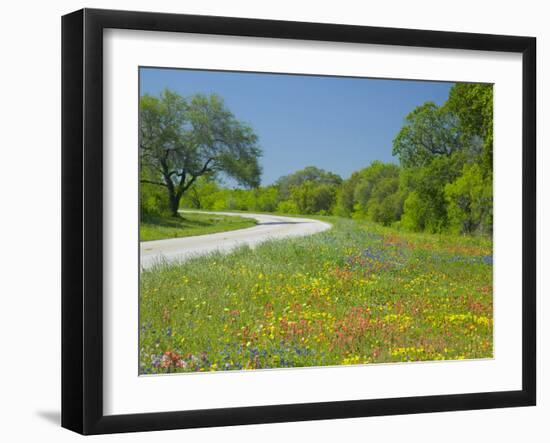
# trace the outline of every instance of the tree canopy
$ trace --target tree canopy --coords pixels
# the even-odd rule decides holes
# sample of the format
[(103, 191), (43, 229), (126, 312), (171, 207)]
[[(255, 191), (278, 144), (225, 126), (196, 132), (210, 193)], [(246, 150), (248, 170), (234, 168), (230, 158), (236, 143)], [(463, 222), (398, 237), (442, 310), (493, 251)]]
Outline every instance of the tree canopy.
[(249, 126), (237, 120), (218, 95), (195, 95), (187, 99), (170, 90), (165, 90), (159, 96), (143, 95), (140, 100), (139, 148), (140, 152), (140, 179), (142, 183), (159, 186), (166, 188), (171, 214), (177, 215), (180, 199), (199, 177), (208, 175), (213, 178), (230, 177), (242, 185), (254, 188), (260, 184), (261, 169), (258, 160), (262, 153), (258, 143), (258, 137)]
[(399, 132), (393, 142), (393, 154), (399, 156), (401, 165), (405, 167), (419, 167), (429, 163), (434, 156), (448, 156), (464, 146), (460, 137), (458, 117), (453, 113), (449, 112), (443, 107), (438, 107), (434, 102), (427, 102), (413, 110), (405, 119), (405, 124)]

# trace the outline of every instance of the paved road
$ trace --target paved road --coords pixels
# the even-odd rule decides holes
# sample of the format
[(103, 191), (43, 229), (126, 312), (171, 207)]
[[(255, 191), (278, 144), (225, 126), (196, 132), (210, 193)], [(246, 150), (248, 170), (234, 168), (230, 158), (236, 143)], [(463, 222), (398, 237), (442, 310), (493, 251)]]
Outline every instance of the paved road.
[(222, 212), (208, 212), (213, 214), (237, 216), (241, 216), (256, 219), (259, 223), (253, 227), (231, 231), (198, 236), (142, 242), (140, 246), (141, 256), (141, 268), (146, 269), (160, 262), (177, 262), (216, 251), (228, 252), (238, 247), (245, 245), (252, 247), (267, 240), (305, 236), (324, 231), (332, 228), (329, 223), (311, 219), (263, 214), (246, 213), (241, 214)]

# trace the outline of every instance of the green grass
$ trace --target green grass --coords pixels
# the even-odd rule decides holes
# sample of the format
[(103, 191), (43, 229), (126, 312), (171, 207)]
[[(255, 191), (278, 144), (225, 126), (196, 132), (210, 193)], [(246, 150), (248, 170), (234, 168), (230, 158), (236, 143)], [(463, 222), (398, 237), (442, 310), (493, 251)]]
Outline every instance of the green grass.
[(214, 254), (177, 265), (164, 265), (142, 272), (140, 286), (140, 374), (175, 372), (274, 368), (434, 360), (489, 358), (493, 355), (492, 244), (487, 238), (405, 233), (366, 222), (326, 216), (334, 226), (331, 230), (307, 237), (267, 242), (253, 249), (242, 248), (228, 255)]
[(194, 236), (228, 231), (250, 227), (257, 223), (254, 219), (237, 216), (230, 216), (202, 213), (189, 213), (181, 213), (180, 217), (147, 217), (141, 220), (140, 227), (140, 241), (147, 241), (171, 238)]

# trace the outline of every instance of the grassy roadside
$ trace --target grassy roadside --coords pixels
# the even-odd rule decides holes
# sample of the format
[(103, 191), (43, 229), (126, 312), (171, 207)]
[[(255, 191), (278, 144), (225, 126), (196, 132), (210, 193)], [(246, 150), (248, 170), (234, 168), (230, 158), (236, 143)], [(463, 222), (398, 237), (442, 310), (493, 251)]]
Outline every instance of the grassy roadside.
[(267, 242), (253, 249), (243, 248), (227, 255), (215, 254), (177, 265), (168, 265), (142, 272), (140, 286), (140, 373), (155, 373), (314, 366), (369, 363), (484, 358), (492, 357), (493, 312), (492, 307), (492, 242), (488, 239), (458, 236), (403, 233), (371, 223), (333, 217), (314, 217), (332, 222), (334, 229), (307, 237)]
[(140, 241), (147, 241), (171, 238), (194, 236), (228, 231), (250, 227), (257, 223), (254, 219), (237, 216), (230, 216), (202, 213), (183, 213), (179, 218), (169, 217), (148, 217), (141, 220), (140, 227)]

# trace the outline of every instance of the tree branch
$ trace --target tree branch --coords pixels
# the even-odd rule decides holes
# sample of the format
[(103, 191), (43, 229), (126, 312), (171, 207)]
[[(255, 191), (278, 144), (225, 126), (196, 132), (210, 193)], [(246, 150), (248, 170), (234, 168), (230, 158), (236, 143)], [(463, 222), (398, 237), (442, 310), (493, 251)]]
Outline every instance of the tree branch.
[(205, 173), (210, 171), (208, 168), (209, 164), (215, 159), (213, 158), (209, 158), (206, 162), (201, 170), (197, 175), (198, 176), (202, 175)]
[(199, 176), (200, 175), (195, 175), (197, 176), (192, 176), (190, 180), (185, 184), (182, 186), (180, 186), (180, 193), (183, 194), (195, 181)]
[(185, 176), (186, 178), (185, 170), (182, 174), (180, 182), (178, 186), (178, 194), (181, 195), (190, 188), (192, 184), (196, 181), (196, 179), (206, 173), (212, 171), (208, 167), (213, 160), (214, 162), (214, 158), (209, 158), (205, 163), (202, 168), (197, 174), (191, 175), (191, 179), (185, 184)]
[(166, 183), (163, 183), (149, 180), (143, 179), (141, 179), (140, 182), (143, 183), (156, 185), (160, 186), (167, 187)]

